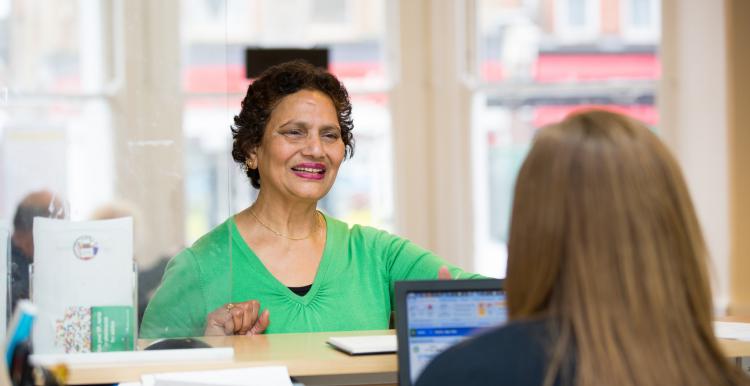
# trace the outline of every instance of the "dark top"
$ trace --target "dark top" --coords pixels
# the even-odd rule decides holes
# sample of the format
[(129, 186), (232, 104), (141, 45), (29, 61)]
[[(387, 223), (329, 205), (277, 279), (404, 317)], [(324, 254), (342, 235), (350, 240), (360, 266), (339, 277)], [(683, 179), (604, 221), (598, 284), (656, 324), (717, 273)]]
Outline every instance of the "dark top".
[[(416, 386), (441, 385), (460, 385), (464, 386), (485, 385), (542, 386), (546, 375), (553, 326), (547, 319), (538, 321), (514, 322), (481, 334), (455, 345), (434, 359), (423, 372), (417, 382)], [(559, 375), (553, 385), (573, 385), (572, 366), (567, 366), (568, 371), (562, 371), (566, 379), (564, 383)]]
[(297, 295), (302, 297), (306, 295), (310, 290), (313, 284), (309, 284), (309, 285), (298, 287), (288, 287), (291, 291)]
[(11, 260), (10, 264), (11, 284), (11, 307), (8, 314), (12, 314), (16, 304), (21, 299), (29, 299), (29, 278), (29, 268), (31, 261), (31, 257), (25, 255), (17, 245), (11, 241)]
[(150, 268), (146, 269), (141, 269), (139, 266), (138, 277), (138, 323), (140, 325), (146, 308), (154, 292), (158, 287), (164, 274), (167, 264), (169, 261), (169, 257), (161, 257), (158, 262)]

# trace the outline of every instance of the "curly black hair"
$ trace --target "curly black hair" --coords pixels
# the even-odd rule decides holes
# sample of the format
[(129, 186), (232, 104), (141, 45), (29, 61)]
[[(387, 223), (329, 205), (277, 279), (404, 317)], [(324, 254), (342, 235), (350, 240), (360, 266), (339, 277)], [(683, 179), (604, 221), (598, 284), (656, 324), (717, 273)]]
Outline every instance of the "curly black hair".
[(343, 84), (333, 75), (323, 69), (317, 68), (304, 61), (296, 60), (273, 66), (264, 71), (248, 88), (246, 95), (242, 102), (240, 114), (234, 117), (234, 124), (231, 128), (233, 140), (232, 156), (244, 171), (250, 180), (253, 187), (260, 189), (260, 176), (257, 169), (250, 169), (246, 162), (250, 151), (261, 143), (269, 119), (273, 110), (284, 97), (302, 90), (317, 90), (327, 95), (332, 101), (337, 113), (338, 121), (341, 131), (341, 137), (345, 145), (346, 157), (351, 157), (354, 151), (353, 122), (351, 115), (351, 105), (348, 93)]

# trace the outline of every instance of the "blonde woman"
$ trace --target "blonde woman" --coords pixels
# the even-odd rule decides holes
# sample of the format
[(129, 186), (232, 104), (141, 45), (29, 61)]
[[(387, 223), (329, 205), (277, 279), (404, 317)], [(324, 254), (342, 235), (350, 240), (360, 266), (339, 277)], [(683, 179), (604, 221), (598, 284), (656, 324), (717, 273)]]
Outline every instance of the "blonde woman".
[(712, 302), (706, 270), (707, 250), (680, 169), (668, 150), (644, 124), (621, 115), (604, 111), (589, 111), (568, 117), (564, 121), (540, 130), (517, 178), (509, 242), (509, 256), (506, 286), (511, 323), (454, 347), (432, 362), (422, 375), (417, 385), (575, 385), (579, 386), (630, 385), (750, 385), (744, 375), (725, 358), (712, 331)]

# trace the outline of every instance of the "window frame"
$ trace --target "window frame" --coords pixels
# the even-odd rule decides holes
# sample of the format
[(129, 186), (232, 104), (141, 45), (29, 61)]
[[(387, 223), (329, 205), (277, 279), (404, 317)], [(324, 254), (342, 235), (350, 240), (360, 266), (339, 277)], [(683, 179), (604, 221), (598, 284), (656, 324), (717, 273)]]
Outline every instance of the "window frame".
[(658, 4), (658, 0), (648, 0), (648, 7), (651, 18), (651, 24), (645, 27), (641, 27), (634, 25), (631, 21), (634, 10), (634, 2), (639, 0), (620, 0), (620, 22), (623, 38), (633, 43), (640, 43), (651, 40), (658, 37), (661, 27), (661, 9)]
[[(560, 39), (569, 44), (573, 44), (590, 41), (596, 37), (600, 31), (601, 17), (601, 0), (578, 0), (585, 2), (584, 8), (585, 14), (584, 26), (578, 26), (572, 25), (569, 21), (569, 14), (571, 2), (576, 0), (557, 0), (554, 7), (554, 23), (555, 29), (559, 34)], [(593, 6), (586, 7), (590, 2)]]

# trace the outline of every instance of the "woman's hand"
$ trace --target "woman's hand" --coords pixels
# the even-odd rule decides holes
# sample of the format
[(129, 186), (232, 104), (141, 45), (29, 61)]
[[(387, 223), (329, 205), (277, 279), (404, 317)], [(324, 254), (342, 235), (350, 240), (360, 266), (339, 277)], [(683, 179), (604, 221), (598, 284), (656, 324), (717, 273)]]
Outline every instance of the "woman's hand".
[(259, 334), (265, 331), (270, 322), (269, 315), (269, 311), (265, 310), (259, 315), (260, 306), (258, 300), (251, 300), (240, 303), (228, 303), (220, 307), (208, 314), (206, 324), (204, 331), (204, 336), (252, 335)]
[(451, 280), (452, 278), (451, 274), (447, 266), (442, 266), (439, 268), (438, 275), (438, 279), (443, 280)]

